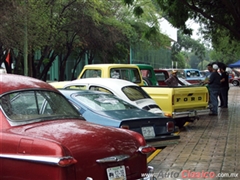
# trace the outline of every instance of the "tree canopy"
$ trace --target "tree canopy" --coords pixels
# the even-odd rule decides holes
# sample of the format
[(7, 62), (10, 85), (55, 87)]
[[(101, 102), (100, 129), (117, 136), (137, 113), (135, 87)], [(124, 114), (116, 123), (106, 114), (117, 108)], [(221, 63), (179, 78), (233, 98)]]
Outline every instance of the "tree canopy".
[[(203, 32), (214, 33), (220, 29), (223, 28), (229, 32), (231, 38), (240, 40), (240, 1), (236, 0), (194, 0), (196, 1), (188, 0), (152, 0), (157, 4), (158, 4), (160, 8), (163, 12), (163, 16), (174, 26), (177, 28), (182, 29), (184, 33), (188, 34), (192, 34), (192, 29), (186, 26), (186, 22), (189, 18), (195, 20), (204, 26)], [(138, 17), (144, 11), (135, 11)], [(123, 0), (127, 3), (134, 3), (134, 0), (128, 1), (130, 0)], [(138, 6), (136, 8), (140, 9)]]
[[(239, 59), (240, 50), (240, 46), (238, 45), (240, 40), (240, 0), (194, 0), (196, 1), (188, 0), (152, 0), (155, 5), (162, 11), (162, 15), (175, 27), (181, 30), (184, 34), (191, 35), (193, 30), (187, 25), (187, 21), (191, 19), (198, 23), (201, 27), (199, 30), (205, 39), (211, 41), (213, 47), (217, 52), (230, 55), (229, 59), (223, 58), (224, 62), (235, 61), (237, 56)], [(135, 0), (123, 0), (128, 4), (134, 4)], [(135, 13), (144, 13), (144, 11), (134, 11)], [(141, 7), (135, 6), (139, 9)], [(140, 16), (140, 14), (135, 15)]]
[(139, 43), (157, 46), (165, 46), (169, 44), (169, 40), (163, 35), (162, 35), (157, 27), (157, 18), (160, 16), (151, 2), (143, 0), (137, 2), (149, 13), (142, 15), (141, 19), (134, 17), (130, 8), (123, 5), (121, 0), (112, 1), (104, 0), (99, 1), (91, 0), (86, 1), (80, 0), (26, 0), (10, 1), (0, 0), (0, 19), (0, 33), (1, 55), (0, 64), (5, 61), (6, 52), (11, 51), (11, 56), (15, 63), (14, 73), (23, 74), (24, 65), (24, 47), (27, 47), (27, 52), (29, 71), (28, 75), (45, 80), (50, 69), (57, 56), (59, 61), (59, 72), (62, 72), (58, 80), (63, 80), (66, 63), (70, 58), (75, 60), (73, 70), (87, 56), (88, 63), (90, 64), (97, 59), (101, 62), (105, 63), (122, 62), (129, 58), (129, 50), (130, 44)]

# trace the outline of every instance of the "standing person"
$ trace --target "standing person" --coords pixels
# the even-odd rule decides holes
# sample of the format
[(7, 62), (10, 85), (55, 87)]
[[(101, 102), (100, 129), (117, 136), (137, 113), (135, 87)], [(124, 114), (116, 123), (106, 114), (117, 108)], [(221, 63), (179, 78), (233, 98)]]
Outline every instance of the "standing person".
[(212, 70), (212, 73), (211, 73), (208, 81), (204, 82), (208, 84), (208, 88), (210, 96), (210, 102), (212, 106), (211, 109), (211, 113), (208, 115), (213, 116), (217, 116), (218, 114), (218, 97), (220, 93), (221, 84), (220, 79), (221, 81), (221, 77), (220, 75), (217, 71), (218, 69), (218, 65), (213, 63), (212, 68), (210, 66), (210, 70)]
[(212, 63), (209, 63), (207, 66), (207, 68), (209, 72), (209, 74), (207, 76), (208, 79), (213, 71)]
[(224, 108), (228, 108), (228, 99), (229, 83), (229, 75), (227, 71), (226, 73), (226, 66), (222, 66), (224, 67), (220, 67), (221, 77), (221, 81), (220, 79), (221, 84), (220, 95), (220, 106), (218, 107)]
[(173, 70), (171, 75), (166, 81), (165, 79), (165, 83), (169, 86), (178, 86), (178, 84), (184, 85), (184, 83), (183, 83), (178, 79), (177, 74), (178, 71), (177, 70)]

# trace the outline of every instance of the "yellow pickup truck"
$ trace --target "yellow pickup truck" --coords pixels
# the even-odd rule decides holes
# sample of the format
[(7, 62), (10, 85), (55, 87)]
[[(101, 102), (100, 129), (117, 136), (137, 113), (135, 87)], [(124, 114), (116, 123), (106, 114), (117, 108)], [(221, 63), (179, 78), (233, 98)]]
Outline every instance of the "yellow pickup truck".
[(174, 118), (178, 126), (181, 127), (188, 121), (192, 121), (199, 118), (199, 116), (208, 114), (210, 110), (208, 108), (208, 102), (209, 96), (207, 88), (204, 86), (195, 86), (197, 85), (189, 86), (168, 87), (164, 86), (162, 87), (157, 85), (151, 86), (144, 86), (144, 83), (141, 72), (138, 66), (133, 64), (95, 64), (91, 65), (85, 65), (82, 71), (78, 77), (78, 79), (83, 78), (100, 77), (105, 78), (109, 78), (124, 79), (135, 83), (142, 87), (159, 106), (163, 111), (166, 116)]

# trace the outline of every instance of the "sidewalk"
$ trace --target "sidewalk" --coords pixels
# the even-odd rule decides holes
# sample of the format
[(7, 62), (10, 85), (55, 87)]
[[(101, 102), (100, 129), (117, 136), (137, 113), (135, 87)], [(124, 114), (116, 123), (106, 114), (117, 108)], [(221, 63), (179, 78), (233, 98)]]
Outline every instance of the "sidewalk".
[(229, 92), (229, 105), (228, 109), (223, 109), (219, 108), (219, 116), (201, 116), (199, 120), (189, 124), (182, 129), (180, 133), (180, 140), (178, 144), (166, 146), (149, 164), (155, 168), (155, 177), (159, 177), (157, 179), (181, 180), (204, 179), (218, 180), (233, 179), (240, 179), (240, 88), (231, 86)]

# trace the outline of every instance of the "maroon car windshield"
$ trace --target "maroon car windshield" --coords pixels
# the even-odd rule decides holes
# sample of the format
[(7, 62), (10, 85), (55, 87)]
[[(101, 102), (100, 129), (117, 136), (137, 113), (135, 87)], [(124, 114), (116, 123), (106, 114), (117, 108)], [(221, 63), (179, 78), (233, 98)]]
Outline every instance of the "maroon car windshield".
[(55, 92), (50, 91), (34, 90), (29, 91), (21, 91), (10, 93), (5, 95), (0, 98), (0, 102), (3, 110), (5, 114), (9, 119), (11, 125), (27, 124), (32, 122), (56, 119), (69, 118), (75, 118), (80, 116), (78, 112), (62, 95)]

